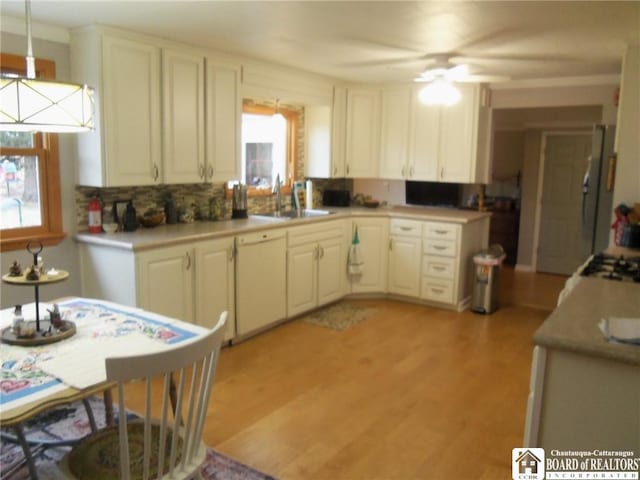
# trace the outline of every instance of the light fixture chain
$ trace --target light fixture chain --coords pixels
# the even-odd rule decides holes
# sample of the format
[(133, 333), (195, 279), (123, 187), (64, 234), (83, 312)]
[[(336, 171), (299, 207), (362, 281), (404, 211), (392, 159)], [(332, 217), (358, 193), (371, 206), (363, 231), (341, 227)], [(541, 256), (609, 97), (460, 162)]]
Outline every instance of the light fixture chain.
[(26, 31), (27, 35), (27, 47), (26, 66), (26, 70), (27, 78), (36, 79), (35, 59), (33, 55), (32, 43), (31, 20), (31, 7), (30, 0), (25, 0)]

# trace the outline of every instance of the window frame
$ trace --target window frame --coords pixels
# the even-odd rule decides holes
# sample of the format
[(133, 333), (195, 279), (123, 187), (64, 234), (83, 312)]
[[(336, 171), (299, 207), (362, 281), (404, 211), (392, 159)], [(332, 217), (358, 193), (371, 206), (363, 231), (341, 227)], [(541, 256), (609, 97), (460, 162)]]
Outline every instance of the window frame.
[[(281, 107), (278, 107), (254, 103), (252, 100), (243, 100), (242, 114), (273, 115), (277, 112), (287, 119), (287, 147), (286, 170), (286, 178), (282, 179), (282, 186), (281, 193), (286, 194), (291, 194), (291, 187), (297, 176), (300, 112)], [(247, 185), (247, 193), (248, 197), (261, 197), (273, 195), (271, 188), (258, 188)], [(225, 182), (225, 195), (228, 199), (232, 196), (232, 191)]]
[[(37, 240), (46, 246), (58, 245), (67, 236), (63, 229), (58, 134), (37, 132), (33, 136), (33, 148), (0, 147), (0, 155), (36, 156), (38, 160), (38, 165), (42, 222), (40, 226), (0, 230), (0, 252), (24, 249), (29, 241)], [(0, 63), (3, 73), (11, 72), (24, 75), (26, 71), (26, 58), (21, 56), (2, 52), (0, 56)], [(42, 59), (35, 59), (36, 77), (54, 79), (56, 78), (55, 62)]]

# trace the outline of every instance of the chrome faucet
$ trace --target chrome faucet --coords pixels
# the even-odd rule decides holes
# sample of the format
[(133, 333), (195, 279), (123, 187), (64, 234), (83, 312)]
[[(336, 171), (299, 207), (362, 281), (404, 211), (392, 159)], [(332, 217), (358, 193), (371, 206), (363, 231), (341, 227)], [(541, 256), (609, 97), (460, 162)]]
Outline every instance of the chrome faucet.
[(278, 173), (272, 190), (273, 195), (274, 193), (275, 195), (275, 213), (280, 214), (282, 207), (281, 190), (281, 186), (280, 177)]

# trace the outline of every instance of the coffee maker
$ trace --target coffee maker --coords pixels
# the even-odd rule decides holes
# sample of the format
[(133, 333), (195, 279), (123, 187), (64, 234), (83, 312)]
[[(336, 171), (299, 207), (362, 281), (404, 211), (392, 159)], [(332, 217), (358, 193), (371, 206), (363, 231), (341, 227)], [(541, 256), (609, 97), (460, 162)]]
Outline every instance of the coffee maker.
[(238, 184), (233, 185), (232, 208), (232, 219), (242, 219), (247, 218), (247, 189), (246, 185)]

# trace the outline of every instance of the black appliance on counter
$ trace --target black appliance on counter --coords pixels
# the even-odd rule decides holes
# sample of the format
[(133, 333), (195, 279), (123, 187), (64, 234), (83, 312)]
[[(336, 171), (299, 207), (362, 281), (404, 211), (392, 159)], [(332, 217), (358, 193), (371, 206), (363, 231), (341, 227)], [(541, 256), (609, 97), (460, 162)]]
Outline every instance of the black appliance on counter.
[(415, 205), (445, 207), (456, 208), (460, 205), (461, 189), (460, 184), (454, 183), (433, 182), (405, 181), (405, 200), (406, 204)]
[(350, 192), (347, 190), (342, 190), (326, 189), (323, 193), (323, 201), (322, 199), (323, 206), (344, 207), (350, 206)]
[(585, 264), (580, 271), (580, 276), (596, 277), (610, 280), (632, 282), (640, 283), (640, 256), (631, 256), (613, 255), (602, 253), (594, 254)]

